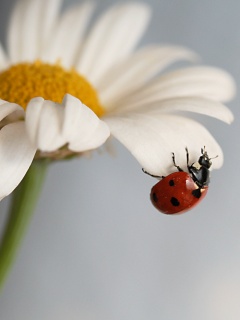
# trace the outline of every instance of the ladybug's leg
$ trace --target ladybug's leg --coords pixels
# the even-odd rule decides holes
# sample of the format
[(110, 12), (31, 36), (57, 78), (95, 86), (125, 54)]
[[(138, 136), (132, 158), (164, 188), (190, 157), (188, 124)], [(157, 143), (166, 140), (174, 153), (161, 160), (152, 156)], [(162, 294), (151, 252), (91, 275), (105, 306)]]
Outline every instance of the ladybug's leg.
[(187, 166), (189, 171), (191, 171), (192, 168), (194, 164), (193, 162), (192, 165), (189, 165), (189, 154), (187, 146), (186, 149), (185, 147), (186, 152)]
[(146, 171), (145, 170), (143, 167), (142, 170), (145, 174), (151, 175), (149, 176), (160, 179), (165, 178), (164, 176), (153, 175), (149, 173)]
[(187, 146), (186, 149), (185, 147), (186, 153), (187, 165), (189, 168), (189, 154)]
[(172, 160), (174, 165), (178, 170), (179, 171), (183, 171), (183, 169), (179, 166), (176, 164), (175, 159), (175, 155), (176, 154), (172, 153)]

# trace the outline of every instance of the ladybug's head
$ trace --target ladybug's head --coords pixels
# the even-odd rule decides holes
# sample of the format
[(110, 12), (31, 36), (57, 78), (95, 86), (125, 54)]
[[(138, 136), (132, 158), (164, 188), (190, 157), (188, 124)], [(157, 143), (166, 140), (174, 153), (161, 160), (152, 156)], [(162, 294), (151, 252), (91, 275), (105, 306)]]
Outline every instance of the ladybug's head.
[(207, 168), (208, 169), (210, 168), (212, 164), (211, 159), (213, 158), (209, 158), (209, 157), (206, 150), (205, 151), (205, 147), (201, 149), (201, 151), (202, 155), (200, 157), (198, 161), (201, 166), (202, 164), (202, 166)]

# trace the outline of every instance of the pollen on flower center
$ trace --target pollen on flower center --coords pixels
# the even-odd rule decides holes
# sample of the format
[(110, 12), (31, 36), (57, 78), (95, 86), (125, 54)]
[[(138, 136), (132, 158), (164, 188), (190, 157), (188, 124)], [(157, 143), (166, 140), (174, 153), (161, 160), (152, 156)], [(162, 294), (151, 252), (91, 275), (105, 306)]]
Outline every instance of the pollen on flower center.
[(50, 100), (61, 104), (63, 98), (66, 93), (73, 95), (90, 108), (99, 116), (103, 114), (104, 110), (99, 101), (96, 91), (86, 79), (78, 74), (74, 69), (69, 70), (65, 70), (58, 64), (52, 65), (39, 61), (32, 63), (20, 63), (12, 66), (8, 69), (0, 73), (0, 98), (9, 102), (17, 103), (25, 109), (30, 100), (35, 97), (42, 97), (46, 100)]

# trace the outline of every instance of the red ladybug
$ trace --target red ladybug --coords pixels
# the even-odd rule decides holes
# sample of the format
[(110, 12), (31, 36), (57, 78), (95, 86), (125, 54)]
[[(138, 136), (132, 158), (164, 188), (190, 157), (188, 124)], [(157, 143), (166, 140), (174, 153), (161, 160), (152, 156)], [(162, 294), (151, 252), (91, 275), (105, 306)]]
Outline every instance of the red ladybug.
[(152, 175), (147, 172), (143, 169), (144, 172), (154, 177), (162, 179), (151, 189), (150, 197), (153, 205), (161, 212), (167, 214), (177, 214), (185, 212), (197, 205), (205, 196), (207, 194), (210, 174), (209, 168), (210, 168), (212, 164), (204, 146), (201, 150), (201, 155), (198, 161), (189, 166), (189, 155), (188, 150), (186, 147), (187, 167), (189, 172), (185, 172), (177, 165), (176, 165), (174, 152), (172, 154), (173, 164), (179, 171), (172, 173), (165, 177)]

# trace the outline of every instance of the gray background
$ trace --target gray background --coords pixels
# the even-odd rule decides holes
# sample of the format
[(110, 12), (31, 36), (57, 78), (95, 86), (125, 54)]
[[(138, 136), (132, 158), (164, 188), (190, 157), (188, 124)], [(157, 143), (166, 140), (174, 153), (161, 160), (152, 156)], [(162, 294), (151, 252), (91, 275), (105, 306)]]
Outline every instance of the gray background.
[[(209, 193), (204, 202), (191, 212), (181, 216), (171, 217), (159, 214), (149, 203), (149, 191), (155, 180), (143, 174), (137, 162), (119, 143), (113, 142), (117, 153), (115, 158), (105, 154), (96, 154), (90, 159), (82, 159), (54, 164), (50, 169), (38, 206), (17, 260), (0, 300), (0, 320), (7, 320), (190, 320), (240, 320), (240, 268), (239, 159), (240, 155), (239, 140), (239, 98), (230, 104), (236, 119), (231, 127), (211, 119), (201, 118), (221, 144), (225, 153), (225, 164), (221, 170), (213, 172)], [(240, 82), (240, 2), (236, 0), (195, 0), (155, 0), (147, 1), (154, 10), (153, 20), (141, 44), (162, 42), (184, 45), (196, 51), (202, 56), (204, 63), (221, 67), (232, 73), (238, 83)], [(13, 1), (0, 0), (0, 37), (4, 42), (4, 31)], [(8, 199), (1, 202), (1, 225), (4, 221)], [(101, 12), (107, 5), (117, 2), (113, 0), (100, 0), (98, 7)]]

